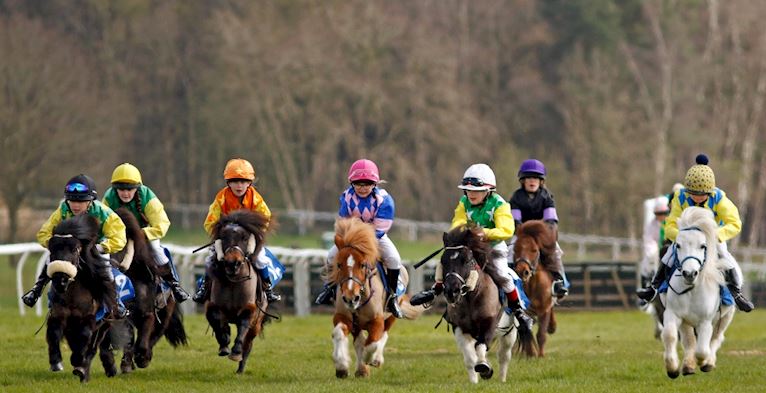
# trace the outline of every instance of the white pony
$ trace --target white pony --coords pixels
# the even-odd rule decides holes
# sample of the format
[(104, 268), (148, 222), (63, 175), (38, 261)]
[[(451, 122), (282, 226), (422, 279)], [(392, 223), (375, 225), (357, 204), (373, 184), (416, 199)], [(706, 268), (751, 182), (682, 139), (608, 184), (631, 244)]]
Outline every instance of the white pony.
[(668, 291), (661, 298), (665, 306), (662, 339), (664, 346), (664, 358), (667, 374), (671, 379), (679, 376), (679, 362), (676, 349), (679, 333), (684, 350), (683, 375), (693, 374), (698, 364), (703, 372), (713, 371), (716, 363), (716, 353), (724, 340), (724, 333), (734, 317), (734, 306), (721, 306), (720, 287), (725, 281), (719, 267), (717, 251), (717, 226), (711, 211), (697, 207), (691, 207), (684, 210), (678, 222), (679, 232), (676, 240), (674, 260), (676, 270), (670, 279)]

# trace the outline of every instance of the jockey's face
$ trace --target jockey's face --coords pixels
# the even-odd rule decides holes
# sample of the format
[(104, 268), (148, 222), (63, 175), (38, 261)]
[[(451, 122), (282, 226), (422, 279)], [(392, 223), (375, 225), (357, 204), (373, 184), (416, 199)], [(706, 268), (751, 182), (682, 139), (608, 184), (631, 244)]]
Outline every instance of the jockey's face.
[(524, 190), (529, 193), (534, 193), (538, 191), (540, 187), (541, 181), (539, 178), (530, 177), (526, 177), (521, 180)]
[(482, 204), (490, 191), (484, 190), (467, 190), (466, 195), (469, 201), (473, 205), (477, 205)]
[(242, 179), (234, 179), (228, 181), (227, 184), (236, 197), (242, 197), (246, 193), (248, 188), (251, 184), (250, 180)]
[(134, 188), (132, 189), (116, 189), (118, 195), (120, 200), (124, 203), (127, 203), (131, 201), (134, 197), (138, 189)]
[(360, 181), (358, 182), (353, 182), (354, 191), (357, 196), (364, 198), (368, 196), (372, 193), (375, 183), (367, 181)]
[(707, 201), (709, 196), (708, 194), (698, 195), (694, 194), (690, 194), (690, 198), (694, 201), (694, 203), (698, 205), (703, 203)]
[(89, 201), (74, 201), (71, 200), (67, 201), (70, 209), (73, 213), (75, 215), (80, 215), (86, 212), (91, 202)]

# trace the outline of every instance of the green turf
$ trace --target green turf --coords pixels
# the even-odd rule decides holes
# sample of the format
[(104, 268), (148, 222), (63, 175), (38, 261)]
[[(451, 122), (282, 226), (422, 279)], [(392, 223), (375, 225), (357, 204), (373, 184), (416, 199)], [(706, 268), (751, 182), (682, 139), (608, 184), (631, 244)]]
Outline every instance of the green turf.
[(158, 345), (150, 368), (107, 380), (98, 361), (94, 361), (93, 380), (82, 388), (67, 363), (65, 372), (49, 373), (44, 335), (32, 335), (42, 322), (41, 318), (29, 316), (20, 319), (14, 310), (5, 309), (0, 314), (0, 392), (59, 392), (63, 391), (108, 392), (220, 392), (243, 391), (291, 392), (338, 391), (361, 392), (376, 391), (443, 392), (482, 391), (547, 392), (762, 392), (766, 369), (766, 338), (762, 328), (766, 323), (766, 312), (759, 311), (737, 315), (719, 355), (718, 368), (710, 374), (701, 373), (673, 380), (665, 376), (660, 343), (652, 338), (649, 316), (636, 312), (603, 312), (561, 313), (559, 317), (559, 332), (550, 339), (547, 358), (532, 360), (513, 358), (509, 372), (510, 380), (504, 385), (495, 379), (473, 386), (469, 384), (452, 336), (443, 325), (435, 331), (436, 316), (428, 315), (416, 321), (400, 321), (394, 326), (386, 351), (386, 363), (382, 369), (374, 369), (369, 379), (349, 378), (345, 380), (336, 380), (331, 355), (331, 315), (317, 315), (305, 318), (286, 316), (282, 321), (267, 326), (265, 338), (256, 341), (249, 365), (244, 375), (235, 376), (236, 363), (216, 356), (217, 346), (201, 315), (187, 315), (185, 323), (190, 339), (189, 347), (173, 349), (164, 341)]

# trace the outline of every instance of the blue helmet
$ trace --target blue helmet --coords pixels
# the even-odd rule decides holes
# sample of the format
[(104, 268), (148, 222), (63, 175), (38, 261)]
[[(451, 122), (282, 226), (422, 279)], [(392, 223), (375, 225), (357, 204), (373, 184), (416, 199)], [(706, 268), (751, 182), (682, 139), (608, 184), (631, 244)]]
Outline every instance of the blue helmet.
[(518, 172), (518, 178), (521, 179), (531, 177), (539, 178), (544, 180), (546, 176), (546, 170), (544, 165), (541, 161), (534, 159), (528, 159), (523, 161)]

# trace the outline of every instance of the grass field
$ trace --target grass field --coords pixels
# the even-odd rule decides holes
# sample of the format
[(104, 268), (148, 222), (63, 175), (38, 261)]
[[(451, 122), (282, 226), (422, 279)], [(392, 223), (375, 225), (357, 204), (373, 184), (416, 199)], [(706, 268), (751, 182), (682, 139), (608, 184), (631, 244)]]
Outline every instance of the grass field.
[(737, 315), (719, 355), (718, 368), (710, 374), (701, 373), (673, 380), (665, 376), (662, 360), (661, 343), (653, 339), (649, 317), (638, 312), (564, 312), (559, 315), (560, 331), (549, 340), (548, 358), (541, 360), (512, 359), (508, 383), (502, 385), (498, 380), (482, 381), (476, 386), (469, 384), (452, 336), (443, 325), (435, 331), (436, 315), (427, 315), (416, 321), (400, 321), (394, 326), (386, 351), (386, 363), (382, 369), (373, 369), (371, 378), (336, 380), (331, 358), (330, 315), (319, 315), (303, 318), (287, 316), (281, 321), (267, 326), (265, 338), (257, 340), (245, 375), (235, 375), (236, 363), (216, 355), (217, 346), (201, 315), (186, 316), (185, 325), (191, 341), (188, 347), (173, 349), (165, 342), (158, 344), (152, 365), (147, 369), (107, 380), (97, 359), (94, 363), (93, 380), (86, 386), (80, 386), (67, 363), (63, 373), (49, 373), (44, 332), (34, 336), (34, 331), (43, 323), (41, 318), (28, 316), (21, 319), (13, 308), (5, 307), (0, 312), (0, 392), (54, 392), (71, 391), (94, 392), (224, 392), (255, 391), (278, 392), (358, 392), (391, 391), (431, 392), (494, 391), (535, 392), (763, 392), (766, 379), (766, 311)]

